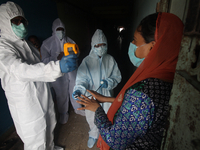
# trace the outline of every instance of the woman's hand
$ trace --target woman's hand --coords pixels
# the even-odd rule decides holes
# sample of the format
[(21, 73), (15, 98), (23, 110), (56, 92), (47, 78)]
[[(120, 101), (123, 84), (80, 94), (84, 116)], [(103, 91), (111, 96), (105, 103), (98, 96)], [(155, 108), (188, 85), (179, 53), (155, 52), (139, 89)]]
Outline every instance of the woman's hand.
[(101, 103), (105, 102), (104, 101), (105, 96), (102, 95), (95, 91), (91, 90), (87, 90), (87, 92), (89, 92), (92, 96), (93, 97), (98, 101)]
[(113, 102), (115, 98), (113, 97), (107, 97), (100, 94), (95, 91), (87, 90), (97, 101), (101, 103), (108, 102), (112, 103)]
[(87, 97), (83, 95), (81, 95), (82, 97), (83, 98), (79, 97), (77, 98), (81, 101), (76, 101), (76, 102), (85, 106), (85, 107), (78, 108), (77, 110), (82, 110), (86, 109), (94, 112), (96, 111), (99, 106), (100, 108), (100, 103), (99, 105), (98, 101), (94, 100), (93, 97), (90, 99)]

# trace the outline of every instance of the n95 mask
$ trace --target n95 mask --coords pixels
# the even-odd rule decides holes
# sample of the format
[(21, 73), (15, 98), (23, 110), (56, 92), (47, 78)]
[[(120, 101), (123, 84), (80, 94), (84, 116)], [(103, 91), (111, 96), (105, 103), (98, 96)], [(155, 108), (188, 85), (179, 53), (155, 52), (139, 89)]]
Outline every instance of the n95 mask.
[(28, 34), (27, 28), (25, 27), (23, 23), (21, 23), (18, 25), (16, 25), (12, 23), (11, 27), (12, 26), (13, 33), (14, 32), (19, 38), (24, 39)]

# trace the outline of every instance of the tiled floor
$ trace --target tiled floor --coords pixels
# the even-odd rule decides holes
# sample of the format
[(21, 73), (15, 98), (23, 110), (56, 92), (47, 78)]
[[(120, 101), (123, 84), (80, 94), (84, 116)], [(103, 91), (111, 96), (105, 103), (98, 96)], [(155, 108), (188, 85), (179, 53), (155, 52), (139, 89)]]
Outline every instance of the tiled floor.
[[(58, 145), (65, 147), (65, 150), (99, 150), (96, 146), (96, 145), (92, 148), (88, 148), (87, 145), (88, 135), (89, 127), (86, 121), (86, 118), (80, 115), (75, 114), (70, 104), (70, 109), (69, 113), (70, 113), (69, 119), (67, 123), (63, 125), (59, 124), (57, 124), (55, 131), (55, 143)], [(0, 147), (0, 150), (23, 150), (23, 144), (16, 133), (17, 132), (13, 132), (13, 134), (7, 139), (5, 140), (7, 141), (10, 139), (12, 139), (14, 144), (10, 144), (11, 146), (7, 148), (4, 146)]]

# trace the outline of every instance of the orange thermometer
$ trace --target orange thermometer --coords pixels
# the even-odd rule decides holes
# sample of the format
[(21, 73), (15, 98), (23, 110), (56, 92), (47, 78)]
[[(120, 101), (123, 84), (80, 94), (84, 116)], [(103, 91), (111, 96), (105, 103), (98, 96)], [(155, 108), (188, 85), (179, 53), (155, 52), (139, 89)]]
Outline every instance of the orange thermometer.
[(79, 48), (77, 44), (71, 43), (65, 43), (64, 46), (64, 55), (67, 56), (73, 54), (78, 54), (79, 50)]

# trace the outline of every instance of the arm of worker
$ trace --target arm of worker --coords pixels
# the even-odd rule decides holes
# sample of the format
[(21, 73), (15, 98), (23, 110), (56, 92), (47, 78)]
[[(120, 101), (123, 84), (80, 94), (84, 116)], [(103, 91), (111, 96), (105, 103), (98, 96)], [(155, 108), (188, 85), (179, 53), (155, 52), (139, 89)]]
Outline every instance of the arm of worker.
[(14, 48), (10, 48), (8, 49), (4, 47), (0, 47), (0, 71), (5, 72), (9, 75), (12, 76), (13, 76), (17, 79), (15, 80), (26, 81), (34, 81), (51, 82), (55, 81), (58, 77), (62, 76), (63, 74), (61, 71), (60, 61), (52, 61), (45, 65), (44, 63), (39, 63), (33, 64), (30, 62), (28, 62), (24, 61), (22, 57), (20, 57), (19, 53), (18, 55)]
[(83, 60), (81, 64), (78, 68), (77, 73), (75, 85), (73, 91), (72, 97), (76, 100), (77, 100), (77, 97), (75, 96), (80, 96), (82, 94), (88, 96), (88, 93), (86, 93), (87, 91), (85, 90), (90, 88), (89, 85), (91, 84), (92, 80), (90, 78), (90, 74), (88, 70), (87, 65), (84, 60)]
[[(136, 138), (141, 136), (147, 132), (147, 131), (150, 127), (152, 123), (154, 115), (154, 105), (151, 99), (146, 95), (139, 91), (133, 90), (127, 95), (125, 95), (125, 99), (123, 101), (122, 105), (119, 109), (117, 113), (116, 112), (114, 121), (113, 125), (112, 122), (108, 119), (106, 114), (100, 104), (93, 99), (89, 99), (86, 97), (78, 98), (81, 100), (80, 104), (84, 105), (85, 107), (80, 108), (79, 110), (83, 109), (87, 109), (95, 112), (95, 118), (94, 122), (97, 127), (98, 128), (102, 138), (112, 149), (116, 149), (121, 150), (125, 149), (127, 145), (131, 145), (132, 143)], [(135, 98), (137, 99), (132, 99), (129, 97), (138, 96), (136, 95), (140, 95), (142, 96)]]
[(50, 62), (50, 61), (54, 61), (55, 60), (55, 56), (52, 56), (49, 51), (48, 46), (47, 48), (45, 44), (42, 44), (41, 49), (40, 47), (41, 57), (41, 61), (46, 64)]
[[(103, 80), (103, 81), (107, 82), (107, 84), (102, 86), (104, 87), (102, 88), (106, 88), (107, 90), (111, 90), (115, 88), (121, 81), (121, 73), (116, 62), (112, 56), (110, 60), (112, 62), (108, 63), (110, 64), (108, 65), (113, 67), (108, 69), (112, 69), (112, 71), (109, 77)], [(109, 65), (112, 64), (114, 65)]]

